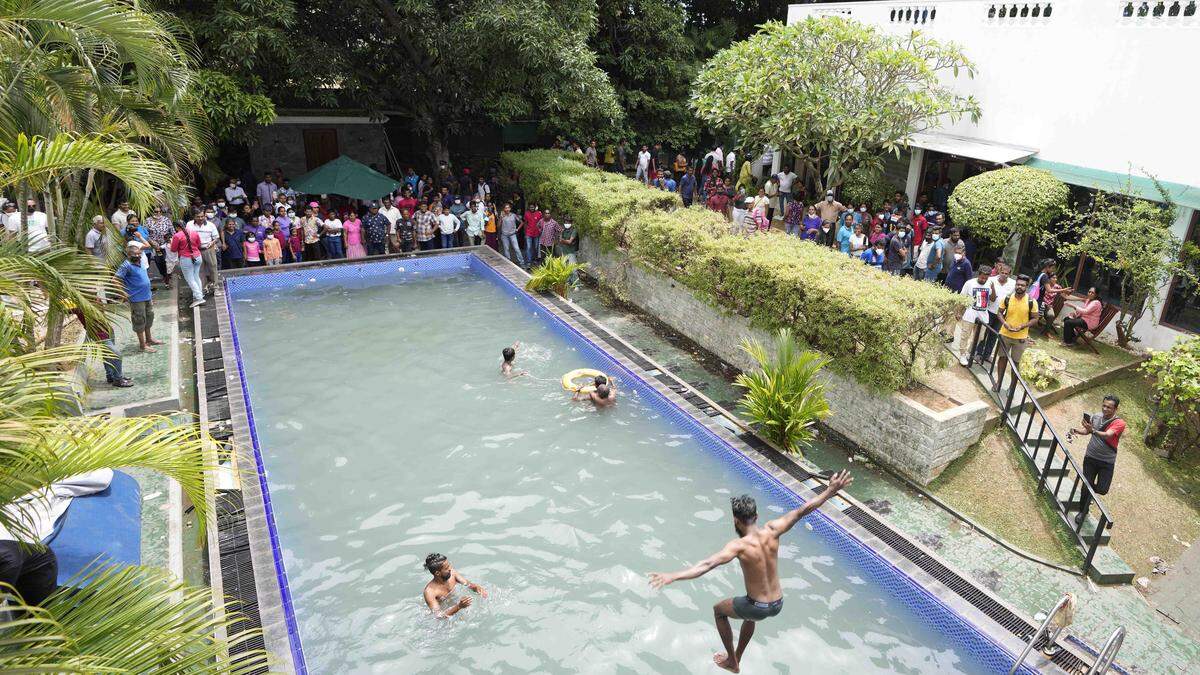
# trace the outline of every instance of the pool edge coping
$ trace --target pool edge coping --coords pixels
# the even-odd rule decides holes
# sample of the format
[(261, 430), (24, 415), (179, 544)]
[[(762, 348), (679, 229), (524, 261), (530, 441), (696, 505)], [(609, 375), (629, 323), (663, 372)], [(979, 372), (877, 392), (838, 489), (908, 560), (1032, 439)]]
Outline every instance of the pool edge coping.
[[(260, 483), (266, 480), (261, 457), (251, 434), (245, 400), (250, 394), (243, 380), (225, 279), (295, 270), (449, 255), (473, 255), (520, 290), (528, 273), (491, 248), (480, 246), (374, 256), (368, 259), (322, 261), (224, 271), (215, 298), (224, 362), (237, 364), (237, 369), (225, 368), (229, 391), (243, 394), (229, 397), (233, 437), (239, 468), (256, 467), (256, 480), (249, 478), (250, 471), (237, 471), (244, 498), (264, 636), (269, 651), (276, 657), (286, 656), (286, 663), (275, 663), (291, 672), (307, 672), (283, 566), (273, 519)], [(554, 296), (523, 291), (533, 302), (620, 364), (783, 487), (806, 501), (825, 486), (804, 468), (786, 456), (782, 459), (810, 478), (799, 480), (777, 460), (758, 450), (658, 378), (662, 374), (740, 429), (746, 429), (739, 419), (644, 353), (571, 301)], [(1036, 627), (1023, 613), (955, 569), (936, 554), (876, 516), (868, 507), (848, 495), (839, 495), (818, 510), (822, 516), (966, 622), (994, 644), (1015, 657), (1027, 643), (950, 587), (915, 564), (910, 558), (850, 518), (845, 512), (853, 506), (876, 524), (936, 562), (1023, 622), (1031, 635)], [(1024, 664), (1040, 672), (1067, 672), (1035, 650)], [(631, 360), (626, 354), (606, 348), (604, 342), (616, 342), (658, 371), (656, 375)], [(1060, 645), (1088, 665), (1092, 656), (1063, 639)], [(765, 440), (748, 430), (763, 445), (771, 447)], [(567, 305), (569, 313), (557, 305)]]

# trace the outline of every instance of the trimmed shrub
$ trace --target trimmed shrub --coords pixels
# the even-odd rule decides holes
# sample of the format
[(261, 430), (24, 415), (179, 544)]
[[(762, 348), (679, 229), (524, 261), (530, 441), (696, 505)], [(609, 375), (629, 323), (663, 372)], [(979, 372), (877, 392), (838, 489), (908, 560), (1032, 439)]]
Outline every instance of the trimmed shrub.
[(877, 209), (886, 201), (890, 200), (899, 188), (888, 181), (881, 171), (866, 167), (859, 167), (850, 172), (841, 187), (840, 195), (842, 203), (856, 206), (864, 202)]
[(1067, 212), (1070, 193), (1067, 185), (1046, 171), (1024, 166), (1014, 166), (985, 172), (962, 181), (953, 191), (948, 201), (949, 215), (955, 225), (969, 229), (971, 234), (987, 243), (997, 246), (1004, 245), (1012, 233), (1042, 237), (1049, 224)]
[(634, 262), (672, 277), (714, 305), (748, 317), (754, 325), (773, 330), (788, 328), (808, 347), (830, 356), (832, 367), (875, 389), (897, 390), (911, 383), (941, 352), (943, 326), (965, 308), (967, 299), (935, 285), (887, 275), (841, 253), (774, 232), (748, 238), (730, 235), (727, 222), (719, 215), (698, 207), (682, 210), (678, 197), (621, 176), (592, 169), (555, 151), (504, 153), (501, 160), (518, 174), (527, 195), (539, 204), (569, 214), (583, 233), (606, 248), (621, 247)]

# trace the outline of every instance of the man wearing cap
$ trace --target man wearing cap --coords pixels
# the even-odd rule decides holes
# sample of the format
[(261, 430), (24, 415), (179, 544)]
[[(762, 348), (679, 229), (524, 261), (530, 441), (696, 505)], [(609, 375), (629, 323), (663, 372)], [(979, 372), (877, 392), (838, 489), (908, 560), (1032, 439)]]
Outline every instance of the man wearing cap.
[(828, 190), (823, 201), (813, 205), (817, 211), (821, 218), (822, 222), (826, 222), (835, 223), (840, 213), (846, 210), (845, 206), (834, 199), (834, 194), (832, 190)]
[[(368, 255), (383, 255), (386, 251), (386, 244), (389, 232), (394, 231), (394, 224), (382, 213), (378, 203), (372, 202), (369, 207), (369, 213), (362, 221), (362, 227), (365, 234), (366, 247)], [(390, 199), (385, 199), (385, 203), (390, 202)]]
[(202, 272), (206, 286), (211, 287), (216, 284), (218, 267), (217, 250), (220, 240), (220, 231), (213, 220), (209, 218), (208, 213), (197, 211), (192, 226), (199, 238), (203, 263)]
[(7, 201), (3, 206), (3, 223), (6, 232), (14, 236), (20, 233), (20, 216), (17, 210), (17, 204), (13, 201)]
[(150, 280), (146, 270), (142, 265), (142, 246), (136, 242), (129, 242), (126, 247), (126, 260), (117, 268), (116, 275), (124, 284), (130, 307), (130, 317), (133, 329), (138, 338), (140, 349), (145, 352), (155, 352), (153, 345), (159, 345), (163, 343), (152, 338), (151, 331), (154, 316), (151, 301), (152, 297)]

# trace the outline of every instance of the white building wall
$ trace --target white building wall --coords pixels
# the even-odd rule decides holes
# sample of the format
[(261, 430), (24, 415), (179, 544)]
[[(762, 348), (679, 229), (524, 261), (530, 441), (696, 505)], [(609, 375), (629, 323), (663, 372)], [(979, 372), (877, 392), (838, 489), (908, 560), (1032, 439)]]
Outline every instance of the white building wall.
[[(871, 24), (901, 35), (916, 29), (938, 39), (958, 42), (978, 68), (974, 80), (962, 75), (952, 81), (955, 88), (978, 99), (983, 112), (978, 124), (964, 119), (939, 131), (978, 139), (1037, 148), (1040, 159), (1124, 174), (1144, 168), (1162, 180), (1200, 186), (1200, 126), (1195, 115), (1200, 106), (1200, 13), (1184, 18), (1185, 0), (1175, 18), (1166, 15), (1174, 1), (1165, 2), (1163, 17), (1126, 18), (1121, 15), (1127, 2), (1115, 0), (1060, 0), (1014, 3), (1018, 7), (1052, 7), (1051, 17), (988, 19), (989, 8), (1015, 5), (984, 0), (932, 0), (924, 2), (867, 2), (791, 5), (787, 20), (792, 24), (810, 15), (836, 14)], [(892, 21), (892, 11), (910, 9), (926, 15), (925, 23)]]

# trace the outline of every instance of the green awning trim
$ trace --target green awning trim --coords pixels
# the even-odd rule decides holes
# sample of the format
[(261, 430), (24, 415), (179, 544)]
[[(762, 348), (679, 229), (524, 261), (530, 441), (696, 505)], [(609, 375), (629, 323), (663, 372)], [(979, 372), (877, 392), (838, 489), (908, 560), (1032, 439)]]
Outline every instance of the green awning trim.
[[(1092, 169), (1074, 165), (1044, 160), (1034, 157), (1025, 162), (1026, 166), (1047, 170), (1066, 183), (1116, 193), (1133, 193), (1130, 195), (1157, 201), (1161, 199), (1151, 180), (1140, 174), (1126, 174)], [(1196, 209), (1200, 209), (1200, 187), (1171, 182), (1159, 181), (1177, 205)]]

